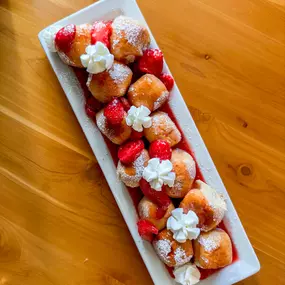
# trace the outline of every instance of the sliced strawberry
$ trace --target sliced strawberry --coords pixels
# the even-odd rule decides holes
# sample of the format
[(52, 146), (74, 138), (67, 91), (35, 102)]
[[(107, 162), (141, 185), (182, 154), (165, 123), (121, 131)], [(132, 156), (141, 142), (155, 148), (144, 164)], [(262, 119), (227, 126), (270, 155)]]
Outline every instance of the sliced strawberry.
[(120, 97), (119, 99), (121, 102), (123, 106), (125, 111), (128, 112), (128, 111), (131, 107), (129, 101), (124, 97)]
[(87, 99), (86, 104), (87, 106), (94, 111), (99, 111), (101, 109), (102, 105), (95, 97), (91, 96)]
[(164, 210), (164, 215), (168, 207), (171, 203), (171, 199), (169, 197), (166, 193), (164, 188), (163, 186), (161, 191), (157, 191), (151, 188), (150, 184), (144, 179), (141, 179), (140, 182), (140, 187), (144, 195), (154, 203), (160, 208), (162, 209), (158, 210), (157, 216), (161, 216)]
[(139, 60), (139, 69), (141, 72), (153, 74), (157, 76), (158, 76), (161, 74), (163, 67), (163, 56), (162, 52), (158, 49), (149, 49), (145, 51), (143, 55)]
[(91, 117), (89, 118), (94, 119), (96, 115), (96, 111), (95, 111), (87, 105), (87, 102), (85, 105), (85, 111), (88, 117)]
[(70, 50), (72, 43), (75, 37), (76, 31), (76, 27), (74, 24), (70, 24), (60, 29), (57, 33), (55, 37), (55, 44), (59, 51), (66, 53)]
[(106, 118), (109, 124), (114, 125), (114, 126), (119, 125), (122, 121), (124, 117), (125, 113), (124, 108), (122, 104), (118, 98), (114, 98), (105, 108), (104, 111), (104, 115)]
[(133, 140), (141, 139), (143, 136), (143, 132), (139, 132), (134, 130), (133, 128), (132, 130), (131, 137), (129, 137)]
[(166, 87), (168, 91), (171, 91), (172, 87), (173, 89), (174, 84), (174, 80), (172, 76), (170, 74), (162, 73), (159, 77), (159, 79), (163, 82)]
[(149, 154), (151, 158), (159, 158), (162, 160), (167, 160), (171, 159), (172, 151), (172, 150), (169, 143), (167, 141), (160, 139), (151, 143), (149, 149)]
[(97, 41), (99, 41), (106, 45), (108, 49), (109, 47), (110, 49), (110, 38), (112, 30), (110, 20), (109, 22), (97, 21), (98, 22), (94, 22), (91, 32), (91, 43), (92, 45), (96, 44)]
[(158, 229), (150, 222), (146, 220), (141, 220), (137, 223), (139, 235), (145, 240), (152, 242), (154, 235), (157, 235), (158, 233)]
[(144, 142), (141, 140), (137, 140), (135, 141), (131, 141), (121, 146), (120, 147), (118, 151), (118, 157), (121, 162), (125, 164), (129, 164), (135, 161), (139, 156), (142, 152), (144, 148)]

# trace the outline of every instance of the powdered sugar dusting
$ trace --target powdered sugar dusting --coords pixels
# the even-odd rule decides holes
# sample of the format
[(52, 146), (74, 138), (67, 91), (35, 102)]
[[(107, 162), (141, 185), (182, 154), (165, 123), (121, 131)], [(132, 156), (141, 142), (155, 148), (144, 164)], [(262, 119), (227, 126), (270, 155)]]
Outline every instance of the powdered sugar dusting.
[(103, 110), (96, 114), (96, 122), (98, 127), (101, 132), (109, 138), (113, 137), (115, 135), (115, 131), (112, 128), (108, 127), (107, 120), (105, 116), (104, 115)]
[(155, 241), (153, 244), (154, 248), (157, 253), (159, 257), (162, 261), (168, 260), (169, 256), (168, 255), (171, 251), (171, 244), (169, 240), (167, 239), (160, 239), (162, 240)]
[(199, 239), (198, 237), (198, 242), (203, 246), (205, 251), (210, 252), (212, 252), (220, 247), (221, 240), (221, 236), (219, 230), (214, 230), (216, 231), (213, 231), (208, 234), (200, 235)]
[(120, 84), (124, 82), (128, 77), (131, 73), (131, 70), (125, 65), (118, 63), (114, 63), (113, 67), (108, 71), (111, 77), (114, 81), (116, 84)]
[(211, 206), (214, 210), (214, 215), (213, 219), (218, 223), (220, 223), (222, 220), (225, 214), (226, 209), (227, 210), (225, 202), (225, 199), (223, 195), (219, 193), (215, 193), (217, 194), (219, 198), (218, 201), (220, 202), (216, 203), (210, 204)]
[(165, 134), (167, 135), (168, 134), (172, 131), (174, 127), (176, 127), (167, 114), (163, 112), (157, 112), (156, 114), (152, 116), (153, 121), (152, 126), (155, 135), (161, 134), (161, 129), (163, 129)]
[(154, 107), (153, 105), (154, 110), (155, 110), (161, 107), (167, 100), (169, 96), (169, 92), (167, 91), (163, 91), (161, 94), (154, 103)]
[(157, 138), (166, 140), (173, 146), (181, 140), (181, 134), (177, 128), (175, 124), (168, 115), (167, 113), (158, 111), (151, 116), (153, 120), (152, 123), (152, 127), (150, 128), (153, 133)]
[[(185, 155), (183, 161), (185, 164), (186, 169), (189, 174), (189, 177), (194, 180), (196, 176), (196, 164), (192, 156), (186, 152), (185, 151)], [(184, 152), (182, 149), (181, 151), (184, 153)], [(177, 148), (176, 151), (178, 150)]]
[[(139, 23), (139, 22), (130, 18), (123, 16), (118, 16), (114, 21), (112, 26), (117, 35), (118, 35), (122, 38), (125, 38), (128, 42), (130, 44), (133, 46), (137, 47), (140, 45), (141, 50), (145, 46), (142, 46), (142, 42), (140, 39), (143, 28)], [(114, 49), (115, 47), (118, 42), (119, 41), (114, 41), (113, 44)]]
[(58, 51), (58, 54), (61, 60), (66, 64), (70, 66), (76, 66), (76, 65), (64, 52), (60, 51)]
[(192, 257), (191, 255), (189, 256), (187, 256), (185, 250), (183, 248), (179, 247), (175, 250), (174, 254), (174, 258), (176, 263), (176, 266), (180, 266), (190, 261)]
[(189, 177), (185, 177), (185, 175), (181, 176), (177, 175), (176, 178), (174, 186), (171, 190), (168, 191), (173, 192), (181, 191), (182, 189), (185, 185), (185, 183), (189, 182), (190, 178), (193, 181), (196, 175), (196, 165), (194, 160), (191, 155), (186, 152), (185, 151), (178, 148), (173, 151), (171, 160), (173, 164), (179, 164), (180, 167), (185, 167), (186, 171), (189, 173)]
[(92, 28), (92, 25), (91, 25), (87, 23), (86, 24), (82, 24), (78, 26), (77, 27), (77, 31), (76, 29), (77, 36), (86, 36), (86, 33), (89, 31), (90, 32)]
[(126, 184), (129, 187), (133, 187), (131, 188), (137, 187), (139, 186), (139, 182), (142, 177), (145, 165), (149, 158), (148, 154), (146, 150), (144, 150), (138, 158), (133, 162), (132, 167), (133, 167), (135, 171), (135, 175), (130, 175), (126, 173), (126, 167), (119, 161), (117, 168), (117, 174), (118, 178), (122, 180), (122, 182)]
[(149, 218), (150, 214), (150, 206), (148, 202), (146, 201), (148, 200), (143, 199), (143, 200), (139, 205), (138, 209), (140, 218)]
[(142, 177), (143, 171), (145, 167), (144, 165), (148, 159), (147, 158), (146, 151), (143, 151), (141, 155), (134, 161), (134, 167), (136, 171), (136, 175)]
[(207, 265), (209, 262), (208, 258), (204, 257), (206, 256), (201, 256), (201, 258)]
[(69, 24), (65, 26), (62, 30), (62, 34), (66, 36), (68, 36), (73, 33), (74, 33), (75, 29), (76, 29), (75, 25), (71, 24)]
[(194, 179), (196, 176), (196, 168), (195, 161), (192, 159), (193, 162), (189, 163), (189, 162), (186, 164), (187, 170), (191, 179)]
[(214, 211), (214, 216), (213, 218), (216, 223), (219, 223), (223, 219), (225, 212), (227, 208), (224, 197), (214, 189), (205, 183), (201, 181), (197, 180), (196, 184), (197, 183), (200, 189), (210, 205)]

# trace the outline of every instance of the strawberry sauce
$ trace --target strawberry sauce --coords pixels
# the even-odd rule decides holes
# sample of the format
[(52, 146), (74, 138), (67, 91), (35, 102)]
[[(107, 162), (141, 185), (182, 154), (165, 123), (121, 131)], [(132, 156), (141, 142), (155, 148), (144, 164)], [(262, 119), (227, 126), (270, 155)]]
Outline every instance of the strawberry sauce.
[(179, 124), (170, 107), (168, 103), (165, 103), (160, 109), (160, 111), (162, 111), (168, 114), (168, 115), (176, 125), (180, 132), (182, 136), (182, 138), (180, 142), (175, 146), (175, 148), (179, 148), (189, 153), (193, 158), (196, 164), (196, 180), (200, 180), (204, 182), (205, 182), (204, 178), (200, 169), (198, 166), (198, 164), (194, 154), (189, 145), (181, 129)]
[[(182, 138), (179, 144), (176, 145), (175, 148), (179, 148), (187, 152), (192, 156), (196, 163), (196, 180), (201, 180), (205, 182), (203, 175), (197, 163), (195, 156), (182, 132), (178, 122), (171, 109), (168, 103), (165, 103), (160, 109), (160, 111), (166, 112), (176, 125), (182, 134)], [(73, 68), (76, 76), (81, 85), (82, 89), (83, 89), (85, 98), (87, 99), (92, 96), (87, 87), (86, 86), (88, 75), (86, 71), (81, 69)], [(109, 150), (115, 165), (117, 165), (118, 161), (118, 150), (119, 146), (115, 145), (108, 139), (104, 136), (105, 142)], [(142, 191), (138, 188), (131, 188), (127, 187), (129, 193), (137, 210), (138, 203), (142, 199), (143, 195)], [(201, 280), (205, 279), (221, 269), (209, 270), (198, 268), (201, 274)], [(238, 260), (238, 253), (233, 243), (233, 263)], [(172, 278), (174, 278), (173, 272), (174, 268), (166, 266), (167, 269)], [(180, 204), (181, 199), (173, 199), (173, 202), (176, 208)], [(221, 222), (218, 227), (224, 230), (229, 234), (223, 222)], [(145, 141), (146, 148), (148, 148), (148, 143)]]

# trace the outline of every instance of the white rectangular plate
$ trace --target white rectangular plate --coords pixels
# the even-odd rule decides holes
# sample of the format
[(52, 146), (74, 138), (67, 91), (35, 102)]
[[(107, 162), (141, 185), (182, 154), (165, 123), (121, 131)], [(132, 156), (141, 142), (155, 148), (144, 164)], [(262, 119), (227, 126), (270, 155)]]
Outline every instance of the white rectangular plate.
[[(51, 53), (48, 49), (43, 37), (43, 30), (39, 34), (39, 39), (42, 45), (64, 91), (97, 159), (120, 209), (140, 253), (153, 280), (156, 285), (170, 285), (177, 284), (170, 276), (162, 262), (159, 260), (150, 243), (142, 240), (138, 234), (136, 223), (138, 219), (137, 213), (130, 196), (124, 184), (117, 179), (116, 174), (116, 169), (108, 149), (100, 132), (94, 123), (87, 116), (84, 109), (85, 99), (79, 83), (71, 68), (63, 63), (56, 53)], [(238, 253), (238, 261), (214, 274), (205, 280), (202, 281), (198, 284), (205, 285), (224, 285), (233, 284), (246, 278), (259, 271), (260, 265), (227, 192), (210, 156), (190, 114), (179, 90), (175, 84), (171, 94), (170, 105), (174, 114), (178, 120), (179, 124), (195, 155), (199, 166), (206, 181), (226, 197), (227, 201), (228, 210), (224, 219), (225, 224)], [(102, 0), (65, 18), (54, 24), (58, 25), (75, 24), (80, 24), (90, 22), (97, 20), (109, 20), (121, 14), (137, 19), (147, 27), (151, 35), (151, 45), (154, 49), (158, 47), (139, 8), (134, 0)], [(170, 73), (166, 64), (164, 64), (164, 72)]]

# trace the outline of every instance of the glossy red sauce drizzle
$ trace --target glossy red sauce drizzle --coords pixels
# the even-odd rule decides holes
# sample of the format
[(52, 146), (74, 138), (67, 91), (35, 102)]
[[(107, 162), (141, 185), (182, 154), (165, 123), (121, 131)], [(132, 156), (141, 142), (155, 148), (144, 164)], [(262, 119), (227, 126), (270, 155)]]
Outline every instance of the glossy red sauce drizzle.
[(85, 99), (88, 99), (92, 95), (89, 90), (86, 84), (89, 76), (88, 71), (87, 73), (84, 69), (80, 68), (73, 67), (73, 70), (78, 80), (83, 91), (83, 92)]
[[(184, 136), (182, 131), (177, 120), (172, 111), (168, 103), (167, 103), (162, 107), (161, 106), (160, 111), (166, 112), (169, 116), (175, 123), (182, 135), (182, 138), (179, 144), (176, 145), (175, 148), (179, 148), (191, 154), (196, 163), (196, 180), (201, 180), (205, 182), (205, 180), (195, 158), (194, 154), (189, 145), (189, 144)], [(88, 74), (85, 70), (74, 68), (75, 75), (76, 75), (79, 82), (82, 88), (86, 99), (92, 96), (88, 89), (86, 85)], [(117, 154), (118, 150), (118, 146), (114, 144), (108, 139), (104, 136), (103, 136), (106, 144), (109, 150), (115, 165), (117, 165), (118, 161), (118, 156)], [(141, 199), (143, 195), (142, 191), (138, 188), (131, 188), (127, 187), (129, 193), (131, 197), (136, 208), (137, 209), (138, 204)], [(217, 269), (211, 270), (198, 268), (201, 274), (201, 280), (205, 279), (221, 269)], [(236, 249), (233, 243), (233, 262), (238, 261), (238, 254)], [(174, 268), (166, 266), (167, 269), (172, 278), (174, 278), (173, 272)], [(218, 227), (224, 230), (229, 234), (222, 220)], [(181, 200), (179, 199), (173, 199), (173, 202), (176, 207), (178, 206)], [(149, 144), (145, 141), (146, 147)]]

